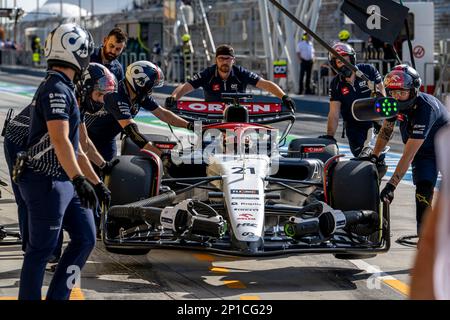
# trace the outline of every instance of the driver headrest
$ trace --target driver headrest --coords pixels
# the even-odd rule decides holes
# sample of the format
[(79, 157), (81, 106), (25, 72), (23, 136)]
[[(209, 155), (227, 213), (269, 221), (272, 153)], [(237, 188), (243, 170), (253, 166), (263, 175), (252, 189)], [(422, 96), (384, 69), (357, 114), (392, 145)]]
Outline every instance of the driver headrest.
[(242, 107), (230, 106), (225, 109), (224, 114), (224, 122), (229, 122), (248, 123), (249, 121), (249, 113), (247, 107)]

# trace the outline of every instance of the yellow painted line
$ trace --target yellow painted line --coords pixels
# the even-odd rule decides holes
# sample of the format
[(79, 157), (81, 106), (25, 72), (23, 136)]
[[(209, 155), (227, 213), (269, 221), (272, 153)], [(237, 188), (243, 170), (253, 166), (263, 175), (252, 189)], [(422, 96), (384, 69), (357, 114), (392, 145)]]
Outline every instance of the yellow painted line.
[(229, 269), (221, 267), (218, 267), (210, 266), (210, 270), (211, 272), (220, 273), (228, 273), (229, 271)]
[(13, 300), (18, 300), (18, 298), (16, 297), (0, 297), (0, 301)]
[(216, 261), (216, 258), (213, 256), (209, 254), (193, 254), (193, 255), (196, 259), (200, 261), (204, 261), (211, 262)]
[(79, 287), (74, 287), (72, 290), (69, 300), (85, 300), (84, 294), (83, 293)]
[(383, 279), (383, 282), (392, 288), (398, 291), (407, 296), (409, 296), (410, 291), (410, 287), (406, 284), (396, 279)]
[(241, 281), (237, 280), (224, 280), (223, 282), (228, 288), (235, 289), (246, 289), (246, 287)]
[(262, 299), (258, 296), (240, 296), (240, 300), (260, 300)]

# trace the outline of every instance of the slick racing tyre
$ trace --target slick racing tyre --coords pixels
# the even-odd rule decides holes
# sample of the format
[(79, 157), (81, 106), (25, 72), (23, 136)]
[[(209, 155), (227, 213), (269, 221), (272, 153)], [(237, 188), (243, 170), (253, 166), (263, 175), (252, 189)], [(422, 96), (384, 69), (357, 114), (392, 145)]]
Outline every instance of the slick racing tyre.
[[(331, 190), (330, 194), (331, 198), (331, 206), (336, 209), (343, 210), (370, 210), (381, 213), (379, 198), (379, 191), (378, 176), (376, 166), (370, 162), (366, 161), (355, 161), (351, 160), (347, 161), (338, 162), (331, 173)], [(334, 254), (337, 259), (353, 259), (370, 258), (376, 256), (376, 254)], [(376, 231), (368, 236), (369, 240), (374, 242), (378, 242), (381, 235), (381, 231)], [(378, 226), (373, 226), (375, 230), (379, 230)]]
[(289, 157), (298, 158), (309, 158), (318, 159), (325, 162), (330, 158), (338, 154), (339, 153), (338, 146), (332, 140), (319, 138), (299, 138), (291, 141), (288, 148), (288, 153)]
[[(140, 151), (140, 149), (128, 136), (124, 136), (121, 143), (121, 155), (143, 155)], [(151, 142), (162, 142), (169, 141), (169, 137), (163, 135), (153, 134), (144, 134), (145, 137)]]
[[(117, 157), (120, 161), (113, 169), (111, 173), (105, 178), (105, 184), (111, 192), (111, 206), (118, 205), (126, 205), (126, 204), (149, 198), (155, 195), (155, 183), (157, 172), (155, 172), (152, 159), (145, 157), (127, 155)], [(121, 228), (128, 229), (138, 225), (142, 225), (145, 221), (137, 221), (129, 219), (116, 218), (112, 219), (109, 217), (103, 223), (103, 232), (107, 230), (108, 237), (116, 237), (119, 233)], [(137, 248), (116, 248), (110, 247), (105, 243), (105, 247), (107, 251), (115, 254), (136, 255), (143, 255), (148, 253), (151, 249)], [(105, 233), (102, 238), (105, 240)]]

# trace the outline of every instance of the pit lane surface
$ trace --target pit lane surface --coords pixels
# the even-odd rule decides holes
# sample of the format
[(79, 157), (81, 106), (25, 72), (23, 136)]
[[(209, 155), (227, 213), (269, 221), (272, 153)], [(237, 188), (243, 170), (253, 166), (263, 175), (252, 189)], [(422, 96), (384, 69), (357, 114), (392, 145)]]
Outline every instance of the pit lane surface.
[[(72, 299), (250, 299), (405, 299), (408, 289), (409, 273), (414, 257), (415, 249), (399, 245), (394, 242), (399, 236), (415, 234), (414, 190), (409, 184), (403, 184), (396, 190), (396, 197), (391, 210), (392, 237), (393, 243), (389, 252), (367, 260), (337, 260), (331, 255), (309, 255), (285, 256), (270, 258), (239, 258), (206, 254), (201, 252), (165, 250), (154, 250), (146, 256), (127, 256), (111, 254), (106, 251), (101, 243), (97, 244), (83, 272), (81, 283), (81, 289), (74, 292)], [(7, 109), (12, 106), (17, 112), (31, 100), (32, 94), (40, 79), (32, 77), (0, 73), (0, 128), (2, 125)], [(22, 254), (19, 246), (0, 246), (0, 299), (10, 299), (17, 296)], [(326, 124), (325, 118), (308, 115), (298, 115), (298, 120), (292, 133), (304, 136), (316, 136), (324, 132)], [(3, 197), (0, 201), (0, 225), (17, 228), (16, 209), (10, 187), (2, 188)], [(3, 152), (3, 137), (0, 141), (0, 179), (8, 181)], [(140, 123), (144, 132), (153, 133), (168, 129)], [(158, 101), (162, 103), (164, 96), (158, 96)], [(393, 151), (402, 150), (394, 145)], [(46, 286), (49, 280), (50, 272), (46, 278)]]

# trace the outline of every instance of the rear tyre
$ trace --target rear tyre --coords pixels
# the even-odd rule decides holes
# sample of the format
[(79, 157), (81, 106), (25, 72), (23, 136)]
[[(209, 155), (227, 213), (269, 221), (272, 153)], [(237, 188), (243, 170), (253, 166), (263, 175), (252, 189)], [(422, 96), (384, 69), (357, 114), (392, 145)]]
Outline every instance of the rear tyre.
[[(152, 197), (155, 193), (155, 178), (158, 173), (154, 171), (151, 158), (128, 155), (117, 157), (120, 161), (113, 169), (111, 173), (105, 178), (105, 183), (111, 192), (112, 199), (111, 206), (116, 205), (123, 205)], [(106, 222), (102, 218), (102, 237), (107, 251), (115, 254), (132, 255), (146, 255), (151, 249), (135, 248), (117, 248), (109, 247), (105, 240), (105, 229), (109, 238), (114, 238), (118, 236), (121, 228), (126, 230), (135, 226), (142, 225), (144, 221), (135, 220), (123, 218), (119, 218), (111, 219), (109, 216)]]
[[(351, 161), (346, 161), (338, 162), (332, 172), (331, 177), (331, 206), (336, 209), (343, 210), (371, 210), (381, 214), (379, 196), (378, 172), (375, 165), (368, 161)], [(333, 255), (339, 259), (365, 259), (375, 257), (377, 254), (350, 254), (341, 253)], [(380, 231), (376, 231), (369, 236), (369, 240), (377, 243), (382, 235)], [(380, 217), (380, 224), (383, 218)]]
[[(332, 140), (320, 138), (299, 138), (291, 141), (289, 145), (288, 150), (289, 157), (298, 158), (308, 158), (319, 159), (324, 162), (325, 162), (332, 157), (339, 154), (338, 146)], [(318, 145), (322, 145), (325, 147), (323, 152), (303, 153), (302, 147), (309, 146), (316, 146)]]

